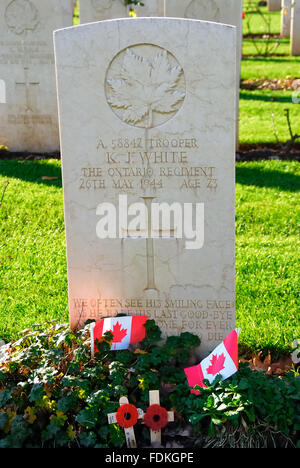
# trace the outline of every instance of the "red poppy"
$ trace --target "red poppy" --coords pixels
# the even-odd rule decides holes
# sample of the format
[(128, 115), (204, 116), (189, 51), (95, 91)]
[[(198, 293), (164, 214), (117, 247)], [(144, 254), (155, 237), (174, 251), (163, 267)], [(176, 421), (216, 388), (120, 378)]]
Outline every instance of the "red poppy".
[(134, 405), (130, 404), (125, 404), (121, 406), (120, 406), (118, 410), (116, 415), (116, 419), (120, 427), (127, 428), (133, 427), (137, 422), (138, 418), (138, 413), (137, 409)]
[(147, 427), (154, 431), (158, 431), (166, 427), (168, 423), (168, 412), (158, 404), (152, 404), (147, 410), (145, 415), (144, 416), (144, 422)]
[(245, 19), (246, 13), (244, 11), (242, 14), (242, 19)]

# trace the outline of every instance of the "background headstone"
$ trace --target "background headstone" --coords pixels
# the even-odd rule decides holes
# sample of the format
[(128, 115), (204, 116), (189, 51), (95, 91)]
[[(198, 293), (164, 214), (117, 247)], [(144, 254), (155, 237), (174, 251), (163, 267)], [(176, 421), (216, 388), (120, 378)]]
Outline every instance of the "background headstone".
[(1, 79), (0, 80), (0, 104), (5, 104), (6, 102), (6, 88), (5, 81)]
[(146, 0), (144, 6), (128, 5), (126, 7), (123, 0), (79, 0), (80, 20), (81, 24), (103, 20), (128, 17), (130, 8), (136, 9), (137, 16), (149, 17), (154, 16), (165, 16), (164, 11), (165, 0)]
[(59, 28), (73, 25), (72, 8), (72, 0), (2, 0), (0, 4), (0, 79), (5, 82), (6, 94), (6, 104), (0, 104), (0, 145), (6, 146), (12, 151), (50, 152), (59, 150), (59, 138), (53, 43), (53, 31)]
[[(71, 327), (79, 327), (89, 318), (99, 319), (122, 312), (128, 315), (146, 315), (155, 320), (167, 336), (189, 331), (202, 337), (201, 355), (211, 351), (235, 326), (234, 222), (235, 149), (234, 130), (236, 30), (230, 26), (207, 22), (164, 18), (139, 18), (98, 22), (55, 32), (55, 41), (62, 154), (64, 199), (68, 266), (69, 304)], [(204, 246), (197, 250), (186, 250), (186, 240), (170, 235), (165, 238), (134, 238), (136, 231), (120, 219), (117, 232), (122, 238), (98, 239), (96, 229), (101, 219), (99, 203), (111, 203), (118, 208), (120, 194), (127, 197), (128, 204), (137, 203), (148, 206), (152, 203), (185, 203), (204, 203)]]
[(281, 6), (281, 37), (290, 37), (291, 21), (291, 12), (292, 8), (291, 7), (293, 0), (280, 0), (282, 1)]
[(291, 18), (291, 55), (294, 56), (299, 56), (300, 54), (300, 0), (294, 0), (294, 6), (292, 7)]
[(281, 0), (269, 0), (267, 1), (268, 7), (268, 11), (272, 12), (273, 11), (280, 11), (281, 9)]
[(9, 345), (7, 344), (2, 340), (0, 340), (0, 363), (2, 363), (8, 359), (9, 358), (9, 354), (7, 352)]
[[(243, 0), (166, 0), (166, 17), (178, 17), (217, 22), (236, 26), (237, 30), (237, 50), (236, 59), (237, 79), (236, 102), (236, 135), (237, 147), (238, 145), (238, 130), (239, 108), (240, 79), (241, 73), (242, 45), (242, 22)], [(219, 46), (224, 47), (221, 43)]]

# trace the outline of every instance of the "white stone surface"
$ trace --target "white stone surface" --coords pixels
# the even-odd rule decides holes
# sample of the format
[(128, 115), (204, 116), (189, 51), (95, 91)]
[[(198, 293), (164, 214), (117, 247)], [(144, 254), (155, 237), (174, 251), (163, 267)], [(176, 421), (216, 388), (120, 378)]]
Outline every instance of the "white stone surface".
[(7, 360), (9, 356), (7, 352), (7, 349), (10, 347), (2, 340), (0, 340), (0, 363), (5, 361)]
[(209, 0), (211, 1), (203, 0), (166, 0), (166, 16), (171, 17), (186, 18), (217, 22), (236, 26), (237, 30), (237, 44), (238, 48), (237, 53), (237, 60), (240, 66), (242, 50), (242, 22), (243, 0)]
[[(75, 328), (89, 318), (97, 319), (122, 312), (132, 315), (142, 314), (154, 319), (168, 335), (188, 331), (197, 334), (202, 338), (201, 355), (211, 351), (235, 326), (234, 237), (235, 111), (236, 73), (235, 60), (236, 29), (231, 26), (192, 20), (161, 18), (107, 20), (55, 32), (55, 40), (61, 139), (68, 268), (70, 321)], [(204, 246), (197, 250), (186, 250), (186, 240), (173, 237), (155, 239), (131, 238), (124, 221), (120, 220), (120, 231), (125, 238), (99, 239), (95, 230), (101, 218), (96, 211), (100, 203), (109, 202), (118, 207), (119, 195), (127, 195), (129, 204), (137, 202), (147, 205), (162, 202), (204, 204)]]
[[(123, 0), (79, 0), (80, 20), (81, 24), (103, 20), (129, 17), (130, 4), (126, 7)], [(133, 5), (130, 7), (135, 9), (138, 16), (144, 17), (161, 16), (165, 16), (164, 8), (165, 4), (165, 0), (146, 0), (144, 6), (137, 6)]]
[(292, 10), (291, 6), (293, 2), (293, 0), (281, 0), (281, 36), (284, 37), (290, 37), (291, 21), (291, 10)]
[(59, 150), (59, 140), (53, 43), (53, 30), (73, 25), (72, 10), (72, 0), (1, 0), (0, 5), (0, 80), (5, 81), (6, 95), (6, 103), (0, 103), (0, 145), (4, 145), (13, 151), (48, 152)]
[(272, 12), (273, 11), (280, 11), (281, 9), (281, 0), (269, 0), (267, 1), (268, 7), (268, 11)]
[(295, 56), (299, 56), (300, 54), (300, 0), (294, 0), (294, 5), (292, 9), (291, 16), (291, 55)]
[(6, 102), (6, 84), (4, 80), (0, 79), (0, 104), (5, 104)]

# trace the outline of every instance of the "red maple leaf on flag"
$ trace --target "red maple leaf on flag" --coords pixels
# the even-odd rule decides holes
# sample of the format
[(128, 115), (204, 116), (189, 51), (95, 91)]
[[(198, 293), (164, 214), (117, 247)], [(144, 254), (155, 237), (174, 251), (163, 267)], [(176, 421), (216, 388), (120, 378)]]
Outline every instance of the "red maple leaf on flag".
[(122, 325), (118, 322), (114, 325), (113, 326), (113, 330), (111, 330), (109, 331), (113, 334), (113, 338), (112, 343), (121, 343), (123, 339), (127, 334), (127, 329), (122, 329)]
[(220, 372), (220, 371), (226, 367), (224, 367), (225, 359), (226, 359), (223, 353), (219, 356), (215, 355), (213, 355), (211, 360), (211, 364), (206, 370), (207, 374), (210, 374), (214, 376)]

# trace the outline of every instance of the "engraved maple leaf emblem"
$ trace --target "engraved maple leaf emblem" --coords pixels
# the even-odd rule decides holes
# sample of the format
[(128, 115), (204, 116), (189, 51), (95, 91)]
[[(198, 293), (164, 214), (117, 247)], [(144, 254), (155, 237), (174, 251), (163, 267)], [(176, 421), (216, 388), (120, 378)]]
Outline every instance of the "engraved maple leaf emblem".
[(122, 326), (118, 321), (117, 323), (113, 325), (113, 330), (109, 330), (113, 335), (112, 344), (113, 346), (114, 342), (116, 347), (116, 343), (121, 343), (124, 338), (127, 334), (127, 329), (122, 328)]
[(225, 368), (224, 366), (225, 360), (226, 359), (223, 353), (219, 355), (221, 356), (213, 355), (211, 361), (210, 359), (211, 364), (206, 370), (207, 374), (213, 375), (214, 376), (219, 373), (219, 372)]
[(185, 96), (185, 92), (176, 88), (183, 71), (180, 66), (171, 66), (166, 50), (159, 51), (151, 63), (147, 58), (135, 54), (131, 49), (127, 49), (125, 53), (120, 73), (118, 78), (107, 79), (107, 83), (112, 88), (112, 95), (107, 99), (111, 106), (120, 109), (125, 109), (122, 117), (124, 122), (135, 124), (147, 119), (145, 127), (151, 128), (153, 123), (153, 112), (164, 113), (171, 113), (177, 110), (176, 106)]
[(18, 35), (30, 30), (34, 30), (38, 23), (38, 11), (34, 4), (27, 0), (13, 0), (8, 6), (5, 13), (5, 19), (8, 26), (11, 29)]

